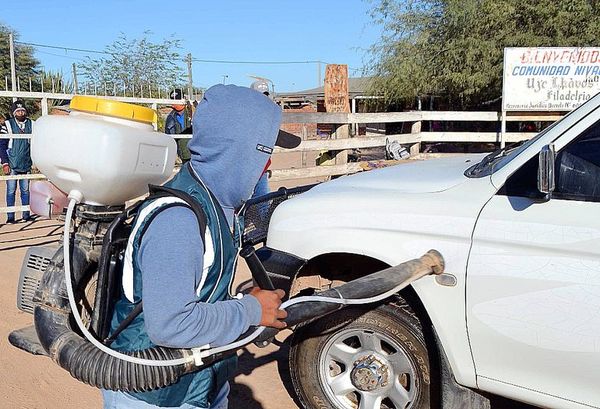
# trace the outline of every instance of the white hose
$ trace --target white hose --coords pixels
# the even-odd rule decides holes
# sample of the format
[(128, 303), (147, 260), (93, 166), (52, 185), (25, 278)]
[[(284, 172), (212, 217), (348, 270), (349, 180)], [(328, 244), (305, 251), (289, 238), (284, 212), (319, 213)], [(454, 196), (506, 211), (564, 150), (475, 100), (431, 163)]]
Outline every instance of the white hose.
[[(406, 280), (392, 289), (386, 292), (373, 297), (357, 299), (348, 299), (319, 296), (304, 296), (290, 299), (281, 304), (280, 309), (284, 309), (296, 304), (306, 302), (322, 302), (346, 305), (357, 305), (373, 303), (383, 300), (395, 294), (406, 286), (411, 282), (417, 279), (429, 274), (428, 270), (422, 273), (412, 276), (410, 280)], [(218, 353), (240, 348), (251, 342), (255, 339), (265, 330), (265, 326), (260, 326), (255, 331), (244, 338), (229, 344), (220, 347), (204, 350), (200, 352), (201, 357), (206, 357)]]
[(81, 194), (78, 192), (69, 192), (70, 201), (67, 210), (63, 239), (65, 280), (68, 297), (73, 316), (80, 330), (86, 338), (95, 346), (104, 352), (116, 358), (136, 364), (151, 366), (173, 366), (184, 365), (194, 360), (190, 357), (170, 360), (157, 360), (138, 358), (118, 352), (108, 347), (96, 340), (92, 334), (87, 329), (83, 323), (79, 314), (72, 287), (70, 263), (70, 225), (74, 208), (77, 203), (81, 201)]
[[(63, 240), (65, 279), (69, 301), (73, 316), (79, 328), (87, 340), (104, 352), (116, 358), (136, 364), (150, 366), (175, 366), (182, 365), (196, 361), (199, 365), (203, 360), (197, 360), (193, 356), (171, 360), (158, 360), (137, 358), (116, 351), (99, 342), (87, 329), (83, 323), (79, 314), (72, 287), (70, 267), (70, 224), (75, 205), (82, 200), (82, 196), (78, 191), (68, 193), (70, 200), (67, 210)], [(413, 281), (428, 274), (427, 270), (421, 274), (414, 276), (386, 292), (373, 297), (358, 299), (350, 299), (316, 296), (304, 296), (290, 299), (281, 304), (281, 309), (303, 302), (322, 302), (346, 305), (355, 305), (372, 303), (381, 301), (393, 295)], [(260, 325), (256, 330), (244, 338), (229, 344), (219, 347), (207, 349), (191, 348), (192, 353), (202, 359), (212, 355), (241, 348), (250, 343), (264, 331), (266, 327)]]

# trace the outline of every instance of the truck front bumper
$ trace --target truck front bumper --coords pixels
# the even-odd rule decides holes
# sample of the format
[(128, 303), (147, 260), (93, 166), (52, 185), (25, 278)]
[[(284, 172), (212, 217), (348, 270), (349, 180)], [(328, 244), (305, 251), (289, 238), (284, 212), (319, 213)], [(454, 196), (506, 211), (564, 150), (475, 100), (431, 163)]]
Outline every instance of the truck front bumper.
[(275, 288), (284, 290), (286, 293), (286, 299), (289, 294), (292, 285), (299, 271), (307, 264), (307, 260), (301, 258), (285, 252), (266, 247), (262, 247), (256, 251), (257, 256), (263, 264)]

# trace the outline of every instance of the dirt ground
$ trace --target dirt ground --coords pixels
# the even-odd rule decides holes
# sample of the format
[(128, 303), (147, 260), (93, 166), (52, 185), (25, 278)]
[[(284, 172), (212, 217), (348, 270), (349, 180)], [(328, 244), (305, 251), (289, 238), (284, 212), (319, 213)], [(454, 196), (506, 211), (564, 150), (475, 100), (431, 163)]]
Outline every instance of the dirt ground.
[[(21, 263), (29, 246), (51, 244), (57, 242), (62, 234), (62, 224), (56, 221), (40, 220), (21, 224), (0, 226), (0, 309), (2, 316), (0, 323), (0, 408), (52, 409), (57, 408), (102, 408), (99, 391), (74, 379), (65, 371), (45, 357), (31, 355), (16, 348), (8, 343), (8, 334), (13, 330), (32, 324), (32, 316), (16, 309), (16, 294)], [(287, 352), (285, 344), (280, 344), (290, 333), (280, 334), (278, 342), (282, 347), (271, 345), (264, 349), (251, 346), (241, 351), (240, 358), (239, 374), (235, 379), (230, 397), (230, 408), (268, 409), (297, 407), (287, 392), (281, 374), (285, 380), (287, 369)], [(236, 279), (237, 283), (242, 286), (249, 280), (250, 276), (242, 261)]]

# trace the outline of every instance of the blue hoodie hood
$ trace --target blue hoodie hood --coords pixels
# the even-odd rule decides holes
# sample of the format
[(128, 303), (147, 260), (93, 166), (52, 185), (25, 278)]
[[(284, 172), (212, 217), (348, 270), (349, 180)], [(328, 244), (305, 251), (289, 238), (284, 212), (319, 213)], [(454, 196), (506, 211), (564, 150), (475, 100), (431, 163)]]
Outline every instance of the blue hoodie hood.
[(250, 198), (269, 158), (277, 138), (282, 115), (281, 108), (266, 96), (249, 88), (232, 85), (216, 85), (207, 90), (197, 108), (193, 118), (193, 136), (188, 145), (191, 155), (191, 165), (194, 170), (216, 197), (226, 212), (239, 208), (243, 202)]

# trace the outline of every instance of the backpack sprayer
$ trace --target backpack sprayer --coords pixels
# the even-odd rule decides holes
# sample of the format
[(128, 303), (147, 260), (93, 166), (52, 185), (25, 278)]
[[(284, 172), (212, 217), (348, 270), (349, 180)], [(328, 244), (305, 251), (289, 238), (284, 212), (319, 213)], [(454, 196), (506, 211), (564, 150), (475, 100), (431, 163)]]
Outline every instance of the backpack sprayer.
[[(131, 229), (131, 222), (139, 205), (125, 209), (124, 202), (147, 193), (147, 185), (164, 183), (171, 175), (175, 160), (176, 144), (170, 136), (153, 132), (152, 123), (155, 118), (154, 111), (142, 107), (89, 97), (75, 96), (71, 103), (72, 113), (66, 117), (45, 116), (37, 121), (32, 146), (32, 155), (36, 164), (58, 188), (69, 193), (62, 246), (52, 257), (33, 296), (35, 335), (28, 329), (14, 331), (8, 338), (12, 344), (29, 352), (48, 355), (78, 380), (103, 389), (137, 392), (160, 388), (177, 382), (181, 376), (193, 372), (222, 358), (253, 342), (260, 344), (272, 339), (278, 329), (259, 327), (249, 331), (231, 344), (216, 348), (208, 346), (188, 349), (156, 347), (130, 353), (122, 353), (111, 348), (110, 320), (112, 315), (112, 303), (118, 288), (123, 254)], [(281, 305), (289, 314), (285, 321), (289, 327), (322, 317), (349, 305), (381, 302), (423, 276), (443, 273), (443, 257), (433, 249), (420, 258), (391, 267), (314, 295), (291, 298)], [(239, 254), (246, 259), (256, 284), (263, 289), (274, 289), (269, 276), (252, 245), (257, 241), (255, 237), (248, 240)], [(249, 202), (259, 210), (256, 222), (267, 224), (274, 207), (289, 196), (285, 190)]]

